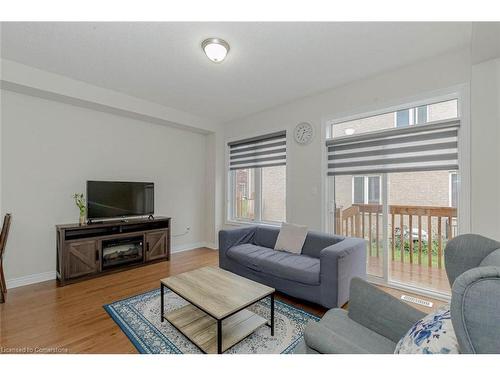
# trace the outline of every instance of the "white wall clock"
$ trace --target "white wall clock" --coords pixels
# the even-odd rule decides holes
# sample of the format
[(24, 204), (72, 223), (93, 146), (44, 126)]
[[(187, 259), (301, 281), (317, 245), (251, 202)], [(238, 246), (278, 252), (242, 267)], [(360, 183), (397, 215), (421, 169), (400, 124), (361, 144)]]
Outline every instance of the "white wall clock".
[(314, 133), (313, 128), (311, 124), (306, 122), (303, 122), (298, 124), (295, 128), (294, 133), (294, 138), (297, 143), (305, 145), (310, 143), (313, 137)]

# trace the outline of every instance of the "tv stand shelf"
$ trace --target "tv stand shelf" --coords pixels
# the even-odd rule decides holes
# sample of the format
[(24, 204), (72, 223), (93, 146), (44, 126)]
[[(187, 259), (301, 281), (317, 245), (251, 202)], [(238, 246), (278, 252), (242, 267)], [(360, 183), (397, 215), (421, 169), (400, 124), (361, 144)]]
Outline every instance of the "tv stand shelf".
[[(143, 219), (132, 219), (125, 221), (108, 221), (90, 224), (65, 224), (56, 226), (57, 240), (57, 277), (61, 285), (129, 268), (136, 267), (158, 261), (170, 260), (170, 238), (171, 218), (165, 217), (156, 217), (153, 219), (149, 218)], [(108, 243), (112, 240), (117, 240), (126, 244), (128, 239), (137, 243), (137, 238), (142, 238), (142, 251), (130, 262), (118, 260), (114, 266), (106, 266), (103, 257), (103, 242)]]

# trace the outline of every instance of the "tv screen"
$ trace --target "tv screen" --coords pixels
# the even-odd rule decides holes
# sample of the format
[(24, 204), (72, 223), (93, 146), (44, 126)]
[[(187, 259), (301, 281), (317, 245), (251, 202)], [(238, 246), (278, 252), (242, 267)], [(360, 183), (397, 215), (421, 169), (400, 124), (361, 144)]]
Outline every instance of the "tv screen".
[(87, 215), (88, 219), (108, 218), (130, 216), (150, 215), (154, 214), (154, 183), (150, 182), (123, 182), (101, 181), (87, 181)]

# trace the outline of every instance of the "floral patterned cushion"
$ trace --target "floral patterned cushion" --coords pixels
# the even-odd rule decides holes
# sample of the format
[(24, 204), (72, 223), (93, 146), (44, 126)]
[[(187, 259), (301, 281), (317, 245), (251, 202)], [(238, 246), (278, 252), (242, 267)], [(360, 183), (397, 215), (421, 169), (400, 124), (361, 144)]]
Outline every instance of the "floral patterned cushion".
[(426, 316), (422, 319), (416, 322), (403, 338), (398, 342), (394, 354), (459, 354), (459, 347), (452, 324), (449, 305), (444, 305), (436, 311)]

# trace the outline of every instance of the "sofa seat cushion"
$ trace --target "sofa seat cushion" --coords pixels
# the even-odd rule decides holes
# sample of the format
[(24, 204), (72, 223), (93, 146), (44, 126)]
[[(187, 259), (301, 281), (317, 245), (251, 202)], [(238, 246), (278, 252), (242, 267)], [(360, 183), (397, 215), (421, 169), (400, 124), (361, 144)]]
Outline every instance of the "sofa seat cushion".
[(346, 311), (342, 309), (332, 309), (326, 313), (320, 322), (314, 322), (309, 324), (305, 331), (305, 339), (307, 346), (321, 353), (340, 354), (361, 354), (365, 353), (382, 354), (394, 353), (396, 343), (387, 338), (352, 320), (348, 316)]
[(234, 261), (253, 270), (258, 271), (280, 278), (311, 285), (320, 285), (320, 260), (318, 259), (303, 255), (299, 255), (278, 251), (272, 249), (251, 244), (242, 244), (231, 248), (227, 252), (227, 256)]
[(320, 261), (321, 260), (304, 255), (300, 255), (279, 251), (271, 250), (271, 252), (263, 254), (260, 260), (260, 268), (262, 272), (284, 279), (311, 285), (320, 285)]
[(270, 253), (275, 251), (271, 249), (247, 243), (236, 246), (230, 248), (227, 252), (227, 257), (237, 262), (242, 265), (257, 271), (261, 271), (260, 264), (261, 259)]

